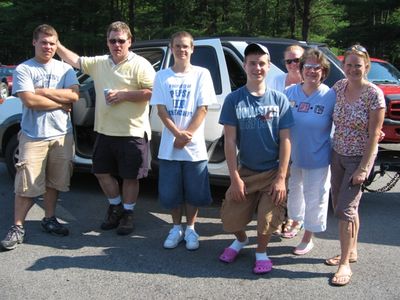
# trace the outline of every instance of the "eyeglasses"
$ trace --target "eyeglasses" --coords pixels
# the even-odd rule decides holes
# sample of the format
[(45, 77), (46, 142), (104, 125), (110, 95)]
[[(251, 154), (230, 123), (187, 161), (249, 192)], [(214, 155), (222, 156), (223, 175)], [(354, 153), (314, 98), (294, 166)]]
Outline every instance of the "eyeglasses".
[(293, 59), (285, 59), (284, 62), (289, 65), (292, 63), (298, 63), (300, 62), (300, 58), (297, 58)]
[(117, 44), (117, 43), (121, 45), (122, 45), (128, 40), (122, 39), (109, 39), (109, 43), (115, 45), (113, 44)]
[(354, 45), (350, 47), (346, 50), (346, 52), (349, 51), (357, 51), (361, 52), (365, 54), (369, 54), (368, 53), (365, 47), (364, 47), (360, 45)]
[(320, 64), (304, 64), (304, 69), (309, 70), (313, 69), (314, 71), (318, 71), (322, 69), (322, 68)]

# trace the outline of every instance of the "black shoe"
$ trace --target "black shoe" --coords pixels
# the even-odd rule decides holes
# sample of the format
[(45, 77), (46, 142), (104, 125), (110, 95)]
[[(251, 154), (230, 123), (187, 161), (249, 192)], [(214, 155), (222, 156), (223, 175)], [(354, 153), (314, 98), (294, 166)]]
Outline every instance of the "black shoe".
[(114, 228), (118, 227), (119, 224), (123, 214), (124, 210), (122, 203), (121, 203), (117, 205), (110, 205), (107, 211), (107, 213), (105, 219), (101, 225), (101, 229), (106, 230), (114, 229)]
[(123, 215), (120, 221), (119, 225), (117, 229), (117, 234), (120, 235), (127, 235), (133, 232), (134, 228), (133, 210), (124, 210), (123, 213)]
[(11, 250), (16, 248), (18, 244), (24, 243), (23, 242), (25, 234), (25, 231), (22, 226), (18, 225), (13, 225), (9, 230), (5, 238), (1, 242), (2, 247), (7, 250)]
[(63, 236), (67, 236), (69, 234), (69, 230), (66, 227), (59, 223), (55, 216), (54, 216), (50, 218), (43, 218), (41, 224), (43, 230), (49, 233)]

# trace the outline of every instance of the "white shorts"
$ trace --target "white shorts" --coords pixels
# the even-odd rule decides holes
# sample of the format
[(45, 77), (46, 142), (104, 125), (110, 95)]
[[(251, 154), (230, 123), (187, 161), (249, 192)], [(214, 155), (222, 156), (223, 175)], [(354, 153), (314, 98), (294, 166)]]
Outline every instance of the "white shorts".
[(289, 189), (287, 205), (288, 209), (288, 217), (296, 221), (304, 221), (304, 229), (311, 232), (321, 232), (326, 230), (327, 216), (329, 200), (330, 182), (331, 175), (329, 166), (327, 167), (316, 169), (306, 169), (294, 167), (290, 167)]

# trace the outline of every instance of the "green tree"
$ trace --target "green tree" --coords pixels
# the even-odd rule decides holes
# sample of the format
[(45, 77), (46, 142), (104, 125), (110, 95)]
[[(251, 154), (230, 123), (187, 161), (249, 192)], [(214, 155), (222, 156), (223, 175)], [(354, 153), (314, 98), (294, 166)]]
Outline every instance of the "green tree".
[(330, 38), (336, 42), (336, 46), (342, 48), (346, 48), (351, 45), (359, 42), (367, 48), (371, 56), (385, 58), (392, 62), (398, 62), (400, 58), (400, 2), (397, 0), (335, 0), (334, 2), (344, 6), (345, 12), (343, 19), (347, 20), (347, 24), (330, 35)]

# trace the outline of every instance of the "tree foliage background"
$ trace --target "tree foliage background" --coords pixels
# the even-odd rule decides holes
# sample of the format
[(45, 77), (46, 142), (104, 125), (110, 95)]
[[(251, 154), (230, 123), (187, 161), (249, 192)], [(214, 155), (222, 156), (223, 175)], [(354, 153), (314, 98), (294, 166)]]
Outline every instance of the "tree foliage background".
[(372, 56), (386, 59), (400, 67), (400, 1), (396, 0), (198, 0), (194, 1), (180, 0), (70, 0), (66, 1), (52, 0), (33, 1), (29, 0), (0, 0), (0, 62), (6, 64), (17, 64), (33, 55), (32, 40), (32, 31), (38, 24), (47, 23), (54, 26), (58, 32), (63, 43), (81, 55), (101, 54), (106, 52), (105, 33), (108, 25), (113, 21), (122, 20), (130, 25), (136, 40), (142, 40), (158, 38), (168, 38), (174, 31), (185, 30), (190, 32), (195, 36), (246, 36), (279, 37), (327, 43), (338, 54), (353, 43), (360, 43), (366, 47)]

